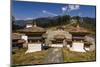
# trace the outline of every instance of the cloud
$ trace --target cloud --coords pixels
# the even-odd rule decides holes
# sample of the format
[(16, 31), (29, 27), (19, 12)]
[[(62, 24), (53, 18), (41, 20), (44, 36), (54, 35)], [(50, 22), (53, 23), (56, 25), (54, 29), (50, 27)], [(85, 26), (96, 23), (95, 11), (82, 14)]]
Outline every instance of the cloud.
[(67, 5), (61, 8), (62, 10), (62, 14), (64, 14), (68, 12), (68, 6)]
[(62, 10), (62, 15), (64, 13), (68, 13), (72, 11), (80, 9), (80, 6), (78, 5), (67, 5), (61, 8)]
[(41, 11), (44, 13), (46, 13), (46, 10)]
[(15, 18), (15, 20), (22, 20), (19, 18)]
[(67, 11), (67, 6), (63, 6), (65, 7), (62, 7), (62, 11)]
[(57, 14), (44, 10), (42, 12), (49, 15), (57, 16)]
[(81, 9), (80, 8), (80, 6), (78, 5), (68, 5), (70, 11), (75, 10)]
[(31, 17), (23, 19), (24, 20), (32, 20), (33, 18), (34, 17)]

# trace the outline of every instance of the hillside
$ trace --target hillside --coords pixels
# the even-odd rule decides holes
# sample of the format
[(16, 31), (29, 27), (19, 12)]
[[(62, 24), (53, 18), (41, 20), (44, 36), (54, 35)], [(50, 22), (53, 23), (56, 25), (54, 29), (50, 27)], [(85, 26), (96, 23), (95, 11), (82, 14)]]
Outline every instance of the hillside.
[[(14, 24), (22, 27), (26, 27), (24, 26), (28, 23), (34, 23), (34, 21), (35, 21), (37, 25), (43, 27), (44, 28), (48, 28), (60, 26), (67, 26), (65, 25), (69, 26), (66, 24), (71, 24), (71, 22), (69, 21), (73, 18), (67, 15), (64, 16), (59, 16), (49, 17), (45, 17), (39, 18), (32, 20), (16, 20)], [(96, 19), (94, 18), (84, 17), (82, 17), (80, 18), (84, 20), (81, 22), (80, 21), (80, 26), (85, 28), (90, 29), (94, 31), (95, 31), (96, 25)], [(74, 18), (77, 16), (73, 17)], [(69, 25), (71, 26), (73, 25)]]

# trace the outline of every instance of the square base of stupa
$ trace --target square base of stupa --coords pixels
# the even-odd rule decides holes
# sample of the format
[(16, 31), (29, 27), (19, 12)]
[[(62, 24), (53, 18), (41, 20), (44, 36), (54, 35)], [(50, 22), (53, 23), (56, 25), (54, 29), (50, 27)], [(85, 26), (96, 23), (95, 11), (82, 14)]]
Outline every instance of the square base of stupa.
[(34, 44), (28, 44), (28, 48), (26, 52), (24, 53), (29, 53), (33, 52), (40, 51), (42, 50), (41, 45), (42, 44), (36, 44), (32, 43)]
[(82, 42), (73, 42), (72, 44), (72, 48), (71, 46), (70, 51), (82, 52), (86, 52), (84, 49), (84, 43)]

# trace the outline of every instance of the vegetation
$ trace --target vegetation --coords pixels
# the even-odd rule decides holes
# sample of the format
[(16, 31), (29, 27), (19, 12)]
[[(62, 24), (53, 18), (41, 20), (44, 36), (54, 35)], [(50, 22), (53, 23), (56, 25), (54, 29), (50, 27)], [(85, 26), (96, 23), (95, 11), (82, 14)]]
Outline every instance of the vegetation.
[[(43, 64), (44, 60), (47, 56), (48, 54), (48, 50), (50, 49), (41, 51), (31, 53), (25, 54), (26, 49), (16, 49), (14, 50), (15, 54), (12, 55), (12, 64), (15, 65), (21, 65), (34, 64)], [(63, 54), (64, 62), (75, 62), (88, 61), (95, 61), (96, 59), (96, 55), (95, 51), (89, 52), (84, 53), (78, 52), (69, 51), (67, 48), (63, 48)]]
[(44, 17), (38, 18), (31, 20), (25, 20), (27, 21), (23, 20), (16, 20), (14, 16), (12, 16), (12, 30), (14, 31), (21, 28), (25, 27), (26, 24), (32, 22), (30, 23), (34, 23), (34, 21), (35, 21), (37, 25), (41, 27), (48, 28), (57, 26), (66, 25), (71, 23), (70, 20), (72, 19), (76, 19), (77, 21), (76, 25), (78, 23), (80, 26), (94, 31), (96, 30), (96, 18), (82, 17), (78, 16), (74, 16), (72, 17), (68, 15), (62, 15), (64, 16), (60, 16), (48, 17)]
[(72, 26), (76, 25), (75, 26), (78, 24), (82, 27), (95, 31), (96, 27), (96, 19), (94, 18), (85, 17), (75, 16), (71, 17), (68, 15), (64, 15), (62, 16), (58, 16), (50, 18), (51, 17), (40, 18), (36, 18), (38, 19), (33, 20), (33, 24), (35, 20), (36, 21), (38, 26), (41, 26), (45, 28), (53, 27), (61, 25), (59, 26), (64, 25), (66, 25), (71, 23), (70, 20), (72, 19), (76, 19), (77, 21), (77, 23)]
[(18, 29), (24, 28), (20, 26), (15, 24), (16, 19), (14, 18), (16, 17), (12, 16), (12, 31), (14, 32)]
[(15, 65), (20, 65), (33, 64), (42, 64), (44, 59), (48, 54), (47, 55), (47, 50), (40, 51), (26, 54), (25, 55), (26, 49), (22, 49), (24, 48), (20, 49), (16, 49), (12, 51), (16, 53), (12, 54), (12, 64)]
[(70, 16), (69, 15), (66, 15), (62, 16), (56, 16), (51, 18), (51, 17), (42, 18), (38, 18), (34, 20), (33, 19), (33, 24), (35, 20), (36, 21), (38, 26), (41, 26), (45, 28), (50, 27), (52, 27), (60, 25), (69, 24), (70, 22)]
[(64, 60), (64, 62), (74, 62), (87, 61), (95, 61), (96, 59), (96, 55), (95, 51), (89, 52), (84, 53), (78, 52), (69, 51), (67, 48), (63, 48)]
[(84, 27), (91, 30), (96, 31), (96, 18), (83, 17), (83, 23), (80, 23), (80, 26), (83, 27)]

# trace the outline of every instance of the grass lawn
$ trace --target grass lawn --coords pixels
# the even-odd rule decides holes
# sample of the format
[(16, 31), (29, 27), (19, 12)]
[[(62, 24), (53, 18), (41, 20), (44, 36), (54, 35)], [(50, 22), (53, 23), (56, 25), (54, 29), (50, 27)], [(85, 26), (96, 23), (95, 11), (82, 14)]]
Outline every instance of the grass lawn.
[(79, 52), (74, 52), (67, 50), (69, 49), (63, 48), (63, 49), (64, 62), (74, 62), (87, 61), (95, 61), (96, 60), (96, 56), (95, 51), (83, 53)]
[(26, 49), (16, 49), (12, 51), (16, 53), (14, 54), (12, 54), (12, 64), (15, 65), (20, 65), (33, 64), (42, 64), (42, 63), (44, 59), (48, 54), (47, 55), (47, 50), (40, 51), (36, 52), (30, 53), (25, 54)]

